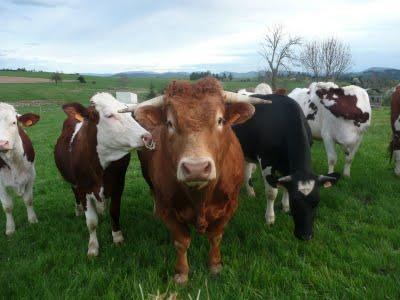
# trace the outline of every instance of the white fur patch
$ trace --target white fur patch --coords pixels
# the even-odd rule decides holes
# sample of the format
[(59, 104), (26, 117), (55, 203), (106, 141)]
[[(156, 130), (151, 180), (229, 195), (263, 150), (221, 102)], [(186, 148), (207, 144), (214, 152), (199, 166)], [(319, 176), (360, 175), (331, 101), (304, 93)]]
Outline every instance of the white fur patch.
[(306, 196), (310, 194), (314, 188), (315, 184), (315, 180), (310, 180), (308, 181), (299, 181), (298, 184), (298, 188), (299, 192), (300, 192)]
[(272, 168), (273, 167), (270, 166), (266, 167), (266, 168), (262, 170), (262, 173), (263, 177), (268, 176), (272, 174)]
[(394, 128), (397, 130), (395, 131), (400, 131), (400, 116), (395, 120), (394, 124)]
[(73, 133), (71, 138), (70, 145), (71, 146), (74, 140), (77, 133), (78, 133), (82, 126), (83, 122), (80, 122), (76, 124), (75, 129)]

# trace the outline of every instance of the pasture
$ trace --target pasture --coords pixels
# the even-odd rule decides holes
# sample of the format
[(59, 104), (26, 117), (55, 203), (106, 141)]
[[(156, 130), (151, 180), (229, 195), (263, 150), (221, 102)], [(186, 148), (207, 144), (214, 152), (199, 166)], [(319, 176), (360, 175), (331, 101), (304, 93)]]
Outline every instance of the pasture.
[[(168, 79), (130, 79), (124, 82), (117, 78), (91, 77), (85, 85), (74, 82), (56, 84), (0, 84), (0, 100), (16, 104), (23, 100), (17, 108), (20, 113), (33, 112), (41, 115), (40, 123), (27, 130), (35, 147), (37, 178), (34, 191), (36, 212), (40, 223), (28, 225), (24, 204), (20, 198), (16, 199), (14, 211), (17, 232), (9, 238), (4, 235), (5, 215), (0, 211), (0, 298), (86, 299), (103, 297), (108, 298), (154, 299), (157, 294), (178, 294), (178, 299), (196, 298), (200, 290), (200, 299), (299, 299), (303, 298), (354, 299), (392, 299), (400, 297), (400, 280), (399, 179), (393, 175), (393, 166), (389, 164), (387, 148), (390, 137), (389, 112), (387, 108), (373, 112), (372, 124), (354, 160), (351, 179), (343, 179), (335, 186), (322, 192), (314, 230), (314, 239), (309, 242), (298, 241), (293, 234), (293, 222), (291, 216), (280, 212), (280, 194), (275, 202), (276, 220), (274, 227), (266, 226), (264, 217), (266, 200), (259, 170), (254, 181), (257, 198), (250, 198), (242, 191), (237, 212), (227, 228), (221, 245), (224, 267), (220, 276), (214, 279), (209, 275), (207, 266), (208, 240), (193, 231), (188, 257), (191, 269), (188, 284), (183, 287), (175, 285), (172, 281), (175, 251), (167, 230), (162, 222), (153, 215), (153, 204), (147, 185), (142, 177), (137, 157), (133, 154), (126, 180), (126, 186), (122, 201), (121, 224), (126, 242), (118, 248), (112, 244), (110, 220), (108, 214), (99, 218), (98, 236), (100, 245), (100, 256), (92, 261), (86, 258), (88, 235), (84, 217), (75, 218), (73, 193), (55, 169), (53, 150), (65, 116), (60, 107), (61, 103), (72, 101), (87, 103), (90, 96), (99, 90), (133, 89), (139, 91), (139, 97), (143, 99), (152, 80), (157, 91), (168, 83)], [(324, 173), (328, 169), (322, 142), (315, 142), (312, 150), (314, 171)], [(229, 82), (225, 88), (233, 90), (243, 87), (254, 86), (254, 82)], [(341, 172), (344, 159), (341, 153), (337, 169)]]

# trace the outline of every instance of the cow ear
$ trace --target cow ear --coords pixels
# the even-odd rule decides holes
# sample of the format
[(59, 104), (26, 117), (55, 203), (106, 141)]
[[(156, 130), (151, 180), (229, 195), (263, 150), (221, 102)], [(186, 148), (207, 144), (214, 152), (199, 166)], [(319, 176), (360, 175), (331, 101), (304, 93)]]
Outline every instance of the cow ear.
[(340, 178), (340, 174), (336, 172), (332, 173), (330, 173), (326, 175), (320, 175), (318, 178), (319, 185), (324, 187), (327, 188), (331, 187), (331, 186), (335, 185)]
[(62, 108), (67, 115), (67, 116), (75, 119), (80, 122), (82, 122), (84, 118), (88, 118), (88, 110), (84, 106), (79, 103), (70, 103), (63, 105), (63, 107)]
[(149, 106), (144, 106), (139, 108), (135, 111), (134, 116), (138, 123), (148, 130), (150, 130), (157, 126), (161, 125), (163, 122), (163, 118), (162, 109), (159, 107), (152, 106), (148, 105)]
[(248, 103), (241, 102), (237, 102), (235, 103), (227, 103), (225, 106), (225, 115), (224, 117), (227, 123), (231, 125), (244, 123), (245, 122), (252, 117), (255, 111), (255, 107), (252, 105)]
[(29, 127), (34, 125), (40, 120), (40, 116), (37, 115), (32, 113), (28, 113), (17, 117), (19, 123), (23, 125), (25, 127)]

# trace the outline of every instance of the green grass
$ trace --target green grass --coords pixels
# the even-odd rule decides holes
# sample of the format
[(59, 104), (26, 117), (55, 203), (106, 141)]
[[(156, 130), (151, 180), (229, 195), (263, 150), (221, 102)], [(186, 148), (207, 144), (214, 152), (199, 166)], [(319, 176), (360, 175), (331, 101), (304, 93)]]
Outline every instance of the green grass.
[[(175, 251), (168, 232), (162, 222), (152, 215), (153, 206), (149, 190), (142, 177), (136, 155), (132, 159), (126, 179), (127, 185), (123, 196), (121, 218), (125, 241), (122, 247), (112, 245), (110, 219), (108, 215), (100, 217), (98, 233), (100, 245), (100, 256), (92, 261), (86, 258), (88, 235), (84, 217), (75, 218), (73, 193), (58, 174), (53, 159), (53, 148), (65, 116), (56, 103), (39, 106), (22, 106), (18, 108), (20, 112), (32, 111), (41, 114), (42, 120), (28, 131), (37, 152), (35, 195), (35, 207), (39, 220), (38, 224), (28, 225), (24, 204), (20, 198), (16, 199), (14, 213), (16, 224), (16, 234), (9, 238), (2, 234), (5, 229), (5, 215), (0, 211), (0, 298), (85, 299), (103, 297), (110, 299), (121, 298), (141, 299), (141, 287), (146, 298), (159, 292), (177, 293), (181, 299), (194, 298), (201, 289), (200, 299), (221, 299), (301, 299), (306, 298), (349, 299), (394, 299), (400, 297), (400, 279), (399, 180), (393, 174), (393, 167), (388, 163), (387, 146), (390, 136), (388, 108), (373, 112), (372, 126), (367, 133), (353, 164), (351, 179), (343, 179), (335, 186), (322, 192), (315, 225), (315, 238), (309, 242), (298, 241), (293, 234), (293, 222), (291, 217), (281, 212), (280, 201), (276, 200), (276, 224), (272, 227), (265, 226), (265, 197), (261, 178), (258, 172), (255, 181), (257, 198), (249, 198), (243, 191), (240, 197), (238, 210), (228, 226), (222, 244), (224, 268), (218, 279), (210, 277), (206, 266), (208, 247), (207, 239), (193, 232), (188, 257), (191, 269), (189, 283), (184, 287), (176, 286), (172, 281)], [(0, 85), (0, 99), (11, 101), (41, 99), (65, 101), (76, 100), (85, 102), (97, 88), (118, 88), (118, 80), (113, 78), (96, 79), (98, 86), (87, 85), (73, 98), (73, 91), (79, 84), (63, 83), (57, 87), (31, 84), (31, 95), (26, 85)], [(328, 169), (322, 142), (315, 142), (313, 149), (313, 164), (316, 172), (323, 173)], [(129, 87), (146, 89), (149, 85), (149, 79), (129, 80)], [(343, 168), (343, 154), (336, 169)], [(156, 82), (160, 85), (167, 82)]]

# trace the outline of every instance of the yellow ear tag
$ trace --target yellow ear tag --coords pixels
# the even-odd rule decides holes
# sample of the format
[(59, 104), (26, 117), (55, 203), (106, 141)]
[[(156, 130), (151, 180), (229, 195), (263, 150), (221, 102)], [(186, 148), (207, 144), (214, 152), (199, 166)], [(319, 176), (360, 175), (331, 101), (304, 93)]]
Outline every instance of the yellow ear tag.
[(79, 121), (79, 122), (83, 122), (84, 118), (83, 119), (82, 115), (78, 114), (75, 114), (75, 119)]
[(324, 183), (324, 187), (327, 188), (331, 187), (332, 185), (333, 184), (329, 181), (328, 181)]

